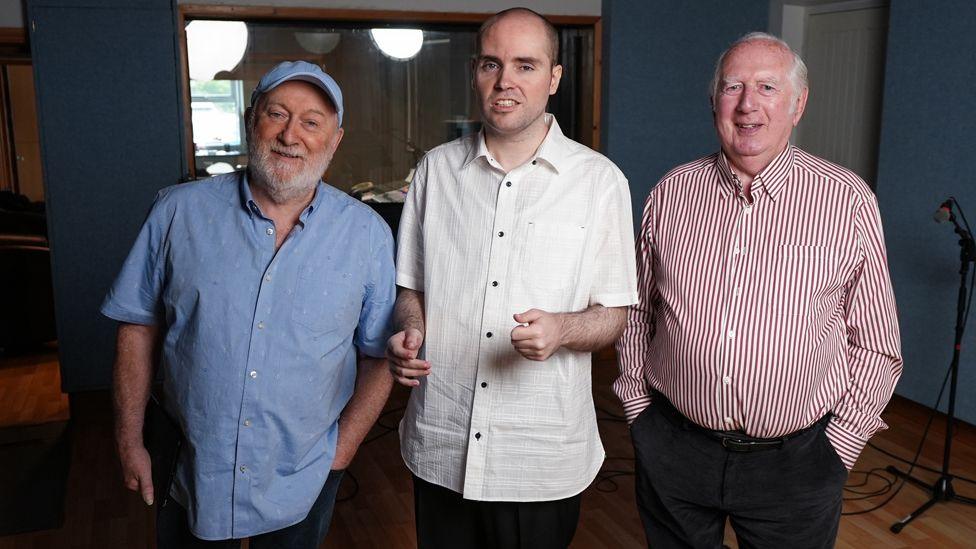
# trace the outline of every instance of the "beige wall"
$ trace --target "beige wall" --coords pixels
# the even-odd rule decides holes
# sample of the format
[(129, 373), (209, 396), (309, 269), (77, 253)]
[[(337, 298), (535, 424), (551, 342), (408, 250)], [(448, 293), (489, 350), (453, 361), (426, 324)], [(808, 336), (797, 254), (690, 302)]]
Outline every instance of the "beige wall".
[(0, 3), (0, 27), (24, 27), (24, 18), (23, 9), (20, 0), (6, 0)]

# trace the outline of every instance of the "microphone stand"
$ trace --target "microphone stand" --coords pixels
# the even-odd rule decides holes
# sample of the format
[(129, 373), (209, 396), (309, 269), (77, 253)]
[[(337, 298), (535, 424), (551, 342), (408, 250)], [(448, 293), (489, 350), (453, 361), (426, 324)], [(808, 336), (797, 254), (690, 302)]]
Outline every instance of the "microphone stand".
[(967, 276), (971, 263), (976, 262), (976, 242), (968, 231), (962, 228), (950, 211), (948, 220), (953, 223), (955, 232), (960, 238), (960, 286), (958, 296), (953, 356), (950, 366), (950, 387), (946, 423), (943, 462), (940, 476), (933, 484), (929, 484), (893, 466), (887, 466), (887, 471), (931, 493), (930, 499), (909, 515), (891, 525), (890, 530), (898, 534), (904, 527), (937, 503), (956, 501), (976, 506), (976, 500), (956, 494), (952, 484), (953, 478), (950, 468), (951, 445), (954, 432), (954, 410), (961, 348), (964, 330), (967, 299)]

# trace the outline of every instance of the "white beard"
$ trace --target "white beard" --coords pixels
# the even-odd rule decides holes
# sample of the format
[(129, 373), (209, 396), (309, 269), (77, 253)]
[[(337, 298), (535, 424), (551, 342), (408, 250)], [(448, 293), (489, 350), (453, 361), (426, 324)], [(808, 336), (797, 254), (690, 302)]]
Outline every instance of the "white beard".
[(248, 144), (250, 181), (265, 190), (274, 203), (281, 205), (303, 197), (312, 191), (327, 169), (332, 159), (332, 154), (327, 153), (313, 154), (306, 152), (303, 156), (305, 161), (303, 169), (293, 174), (283, 173), (287, 168), (279, 163), (275, 157), (275, 152), (298, 155), (303, 152), (296, 147), (286, 148), (274, 143), (255, 143), (255, 139), (249, 139)]

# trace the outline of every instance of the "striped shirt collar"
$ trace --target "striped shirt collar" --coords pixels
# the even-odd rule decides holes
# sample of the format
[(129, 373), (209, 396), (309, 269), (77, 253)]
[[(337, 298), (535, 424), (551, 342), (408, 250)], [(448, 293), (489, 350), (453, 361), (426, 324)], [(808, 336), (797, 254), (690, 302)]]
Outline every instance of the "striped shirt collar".
[[(780, 153), (754, 178), (752, 189), (762, 189), (771, 199), (775, 201), (786, 185), (795, 162), (796, 148), (789, 143), (784, 150)], [(737, 177), (732, 170), (724, 151), (720, 150), (716, 160), (716, 166), (720, 176), (720, 189), (724, 196), (734, 195), (738, 194), (740, 187)]]
[[(561, 167), (565, 169), (564, 161), (570, 152), (568, 146), (567, 139), (562, 132), (560, 127), (554, 116), (550, 113), (544, 113), (545, 122), (549, 128), (546, 136), (534, 155), (528, 162), (534, 162), (541, 161), (551, 167), (558, 174)], [(467, 167), (470, 163), (479, 158), (484, 158), (486, 162), (493, 166), (498, 165), (493, 160), (486, 145), (484, 129), (482, 129), (476, 139), (472, 140), (470, 148), (462, 164), (462, 169)]]

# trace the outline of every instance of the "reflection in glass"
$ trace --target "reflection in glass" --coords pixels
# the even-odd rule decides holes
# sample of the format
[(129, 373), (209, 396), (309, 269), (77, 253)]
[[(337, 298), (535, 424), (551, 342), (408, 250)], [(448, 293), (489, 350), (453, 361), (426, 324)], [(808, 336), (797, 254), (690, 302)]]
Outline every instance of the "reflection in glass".
[(245, 23), (238, 21), (192, 21), (186, 27), (187, 44), (189, 55), (188, 59), (190, 79), (200, 81), (212, 80), (218, 72), (232, 70), (240, 61), (248, 44), (248, 33)]
[[(263, 74), (281, 61), (302, 59), (318, 65), (338, 81), (345, 97), (344, 137), (325, 179), (332, 185), (367, 200), (400, 200), (417, 162), (429, 149), (480, 128), (479, 113), (471, 86), (471, 60), (474, 54), (477, 24), (424, 25), (422, 29), (375, 29), (376, 23), (325, 24), (279, 21), (239, 23), (246, 27), (246, 47), (240, 60), (230, 67), (222, 67), (206, 79), (191, 78), (190, 86), (196, 175), (201, 177), (227, 167), (214, 165), (222, 162), (238, 170), (247, 165), (247, 148), (243, 117), (251, 91)], [(555, 113), (566, 134), (588, 145), (592, 134), (592, 28), (561, 28), (564, 74), (559, 93), (550, 101), (550, 111)], [(407, 31), (416, 49), (408, 59), (405, 51), (383, 52), (385, 34), (374, 31)], [(225, 49), (224, 43), (218, 46), (188, 39), (188, 56), (192, 59), (201, 54), (197, 49)], [(194, 20), (189, 25), (212, 21)]]
[(416, 29), (397, 29), (379, 28), (370, 30), (370, 35), (373, 40), (382, 53), (396, 60), (407, 60), (413, 58), (420, 50), (424, 41), (423, 31)]

